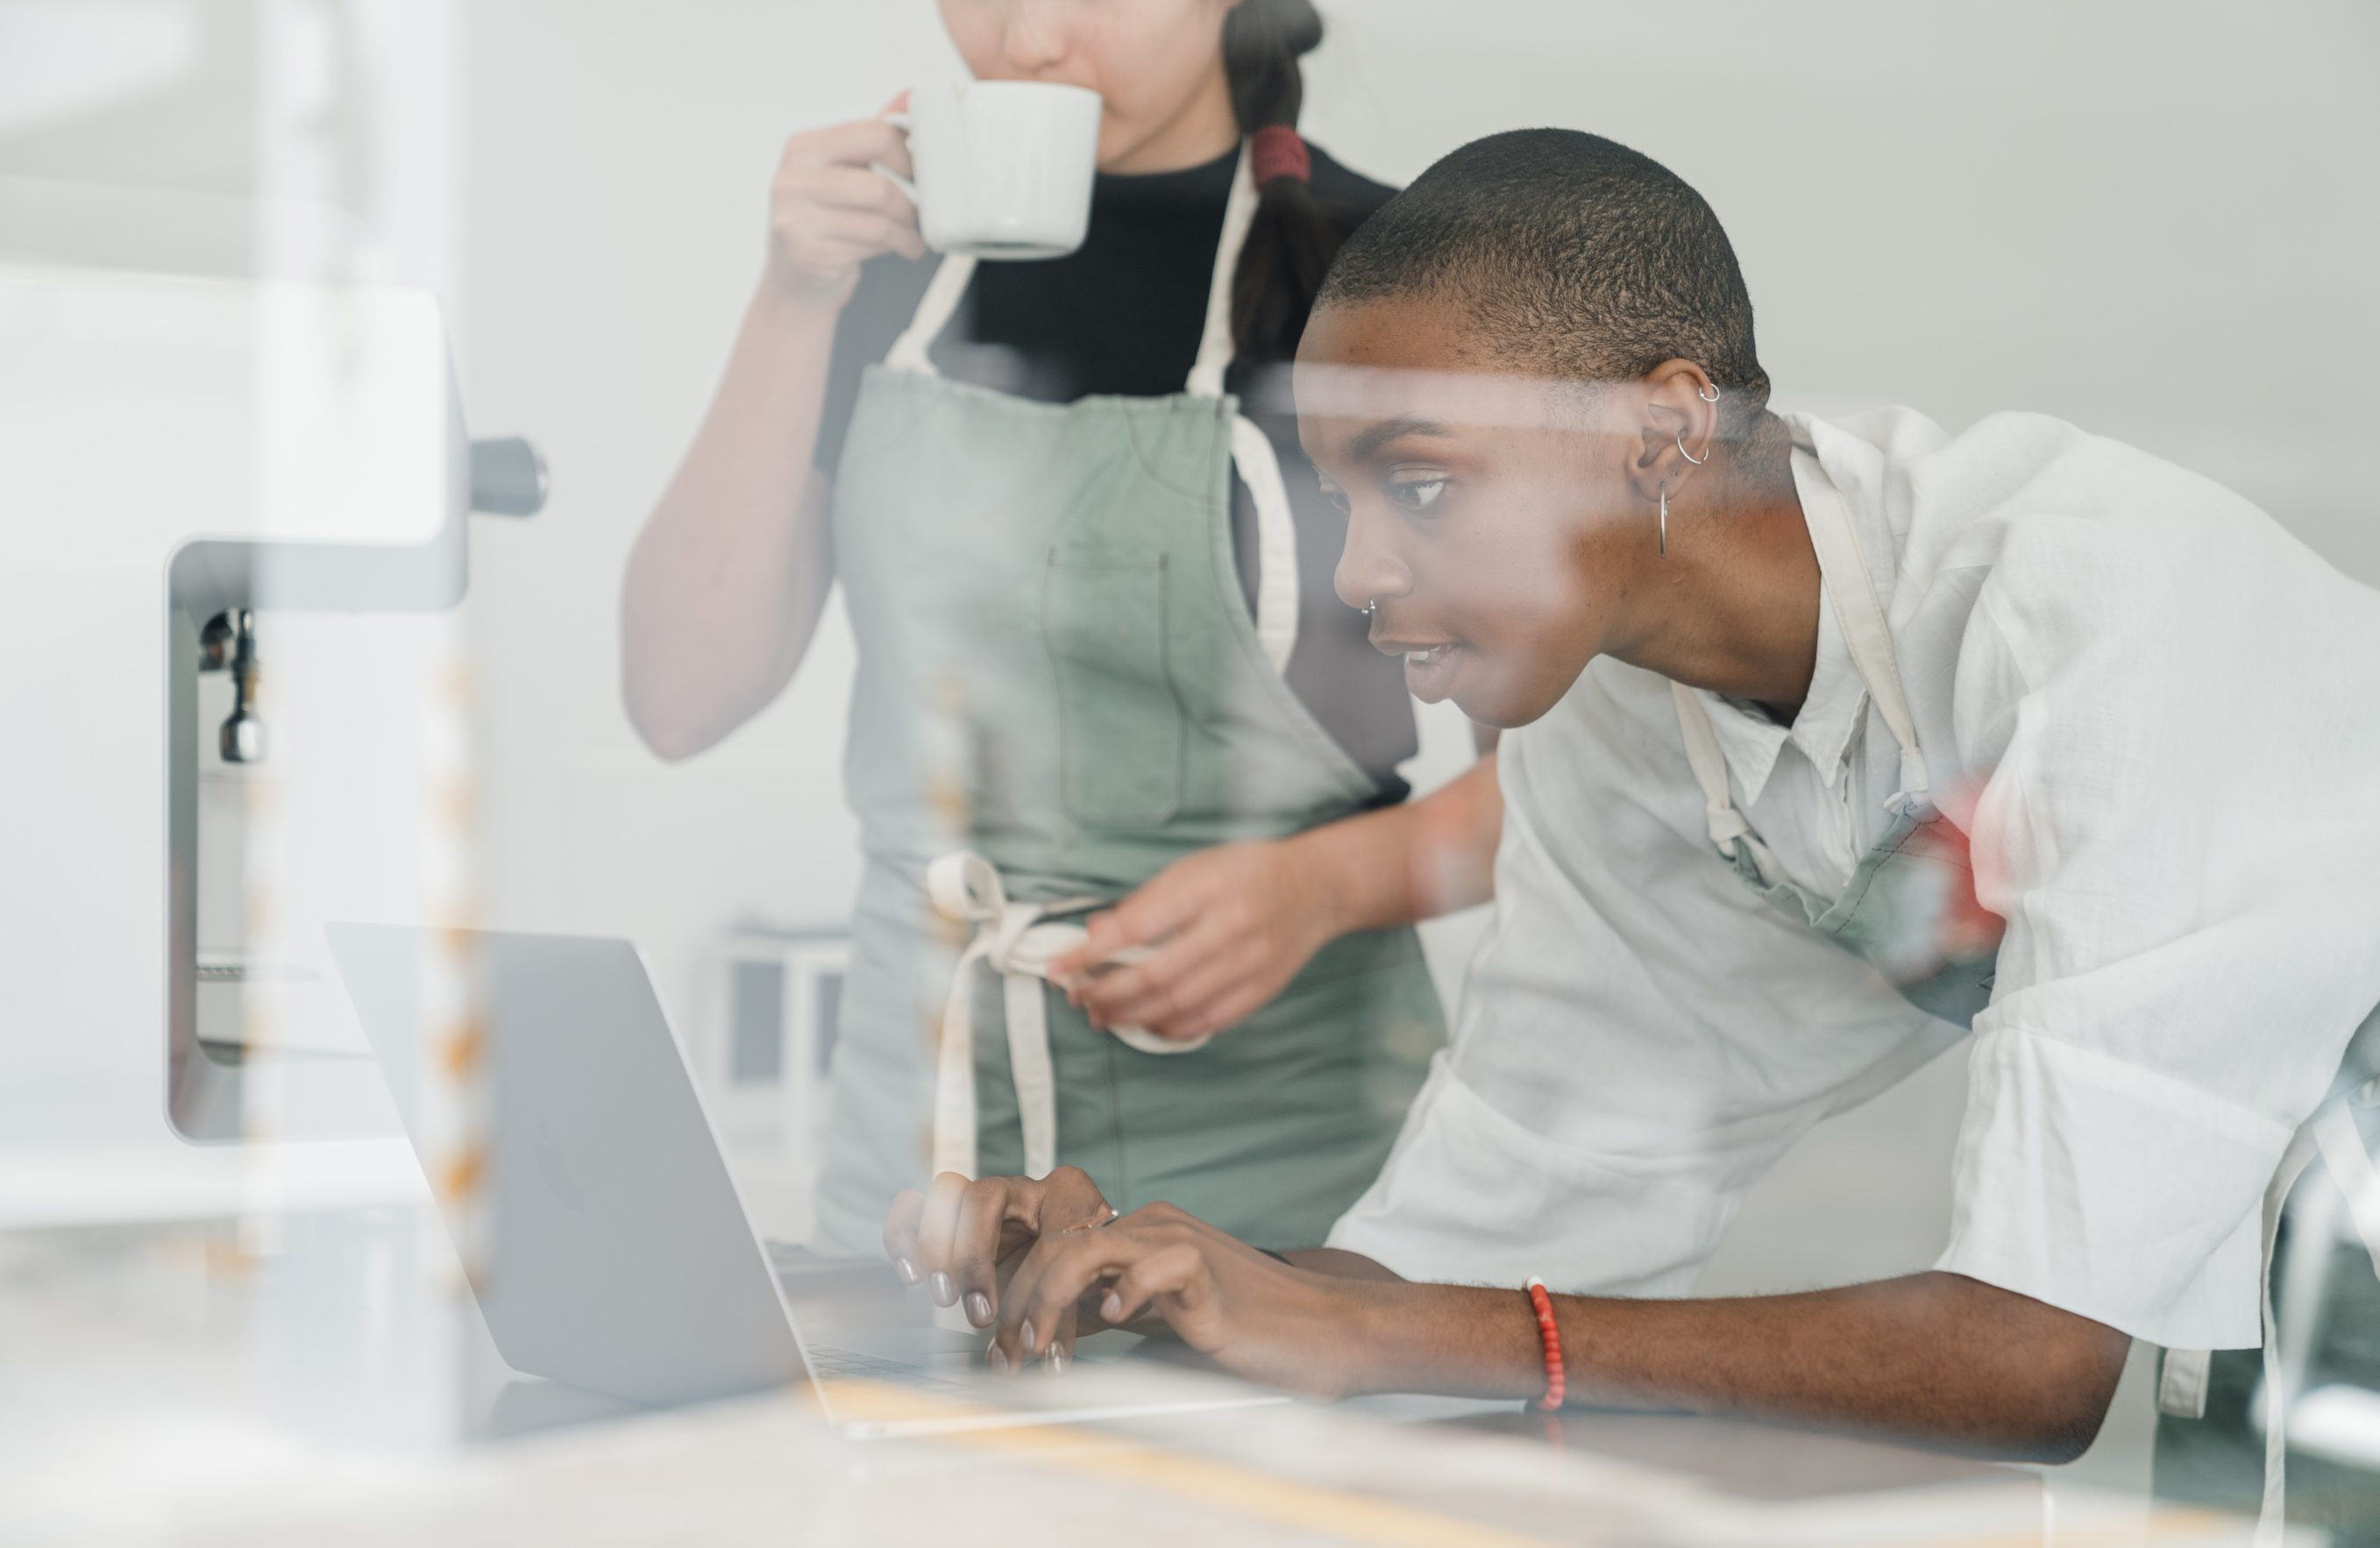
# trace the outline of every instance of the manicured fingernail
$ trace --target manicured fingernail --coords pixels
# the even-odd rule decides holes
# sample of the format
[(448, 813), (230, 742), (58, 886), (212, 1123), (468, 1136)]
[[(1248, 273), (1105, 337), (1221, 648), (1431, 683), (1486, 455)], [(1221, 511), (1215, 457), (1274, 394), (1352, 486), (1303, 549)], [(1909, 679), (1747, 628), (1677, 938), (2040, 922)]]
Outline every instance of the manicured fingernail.
[(917, 1283), (919, 1276), (918, 1271), (911, 1261), (905, 1257), (895, 1258), (894, 1267), (897, 1275), (905, 1285), (914, 1285)]
[(940, 1305), (948, 1306), (953, 1304), (956, 1299), (955, 1286), (950, 1276), (945, 1273), (938, 1272), (932, 1276), (930, 1289), (933, 1298)]
[(1028, 1320), (1022, 1324), (1020, 1334), (1020, 1347), (1026, 1354), (1035, 1353), (1037, 1341), (1034, 1326)]
[(1053, 1344), (1046, 1361), (1052, 1374), (1063, 1375), (1070, 1362), (1070, 1356), (1062, 1345)]
[(990, 1348), (988, 1354), (988, 1363), (992, 1370), (1004, 1374), (1011, 1369), (1008, 1355), (995, 1343)]
[(1123, 1310), (1123, 1305), (1120, 1295), (1111, 1290), (1103, 1300), (1101, 1306), (1101, 1317), (1111, 1323), (1120, 1320)]
[(992, 1308), (987, 1293), (979, 1291), (971, 1291), (965, 1298), (965, 1313), (970, 1323), (975, 1326), (981, 1327), (989, 1324), (992, 1318)]

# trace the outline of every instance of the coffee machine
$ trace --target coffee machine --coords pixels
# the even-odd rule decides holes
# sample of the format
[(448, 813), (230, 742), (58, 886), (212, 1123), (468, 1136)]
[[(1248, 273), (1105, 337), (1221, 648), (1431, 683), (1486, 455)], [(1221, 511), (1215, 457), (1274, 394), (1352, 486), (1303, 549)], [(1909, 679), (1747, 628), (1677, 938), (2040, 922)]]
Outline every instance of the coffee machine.
[(471, 513), (531, 515), (546, 497), (543, 462), (525, 441), (472, 441), (464, 427), (438, 300), (402, 284), (275, 272), (264, 236), (291, 216), (227, 200), (0, 180), (0, 526), (17, 647), (0, 675), (0, 714), (13, 732), (0, 771), (0, 937), (11, 990), (0, 1002), (0, 1214), (72, 1218), (217, 1208), (256, 1171), (222, 1155), (326, 1144), (286, 1171), (301, 1190), (360, 1167), (419, 1187), (388, 1102), (320, 944), (325, 918), (460, 919), (469, 901), (469, 653), (464, 619)]
[[(376, 818), (376, 800), (431, 819), (463, 790), (382, 791), (333, 811), (315, 802), (301, 832), (288, 832), (285, 780), (274, 780), (273, 730), (262, 712), (265, 617), (296, 633), (303, 619), (441, 613), (461, 602), (467, 587), (467, 514), (532, 515), (543, 507), (548, 479), (542, 459), (525, 439), (467, 440), (450, 391), (443, 461), (456, 488), (446, 492), (443, 523), (421, 542), (337, 542), (206, 538), (182, 545), (167, 563), (168, 936), (166, 1115), (183, 1139), (210, 1142), (260, 1137), (253, 1070), (259, 1057), (311, 1058), (315, 1088), (327, 1081), (322, 1060), (361, 1055), (320, 952), (289, 945), (320, 919), (273, 919), (263, 905), (287, 880), (288, 857), (261, 853), (259, 824), (281, 819), (285, 840), (313, 846)], [(329, 1138), (385, 1130), (378, 1116), (317, 1092), (282, 1105), (270, 1131)], [(319, 783), (340, 765), (402, 755), (419, 730), (399, 723), (379, 747), (351, 731), (341, 746), (317, 749), (310, 775)], [(413, 841), (464, 851), (469, 836), (452, 822)], [(349, 793), (386, 772), (349, 773), (336, 780)], [(342, 658), (380, 647), (349, 640)], [(449, 768), (443, 778), (459, 786), (465, 771)], [(276, 697), (296, 709), (301, 692)], [(318, 623), (314, 663), (324, 653)]]

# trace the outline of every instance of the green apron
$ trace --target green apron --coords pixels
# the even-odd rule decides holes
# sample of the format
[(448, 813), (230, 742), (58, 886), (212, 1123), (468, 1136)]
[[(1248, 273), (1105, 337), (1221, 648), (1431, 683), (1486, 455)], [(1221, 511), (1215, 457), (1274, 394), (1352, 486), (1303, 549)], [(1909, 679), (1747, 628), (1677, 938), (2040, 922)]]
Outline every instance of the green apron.
[[(1257, 200), (1244, 152), (1224, 220), (1198, 360), (1180, 394), (1044, 404), (941, 378), (927, 353), (965, 294), (973, 260), (945, 258), (905, 334), (866, 377), (837, 476), (832, 538), (859, 659), (844, 775), (866, 855), (830, 1088), (816, 1245), (831, 1253), (873, 1251), (892, 1193), (944, 1168), (982, 1177), (1080, 1165), (1120, 1208), (1167, 1199), (1237, 1234), (1285, 1243), (1318, 1241), (1376, 1174), (1444, 1033), (1443, 1016), (1413, 931), (1362, 932), (1330, 942), (1269, 1006), (1190, 1052), (1099, 1032), (1038, 974), (1076, 937), (1069, 917), (1126, 895), (1176, 859), (1220, 842), (1288, 836), (1377, 804), (1377, 790), (1282, 681), (1299, 602), (1292, 517), (1270, 443), (1224, 393), (1232, 279)], [(1253, 621), (1232, 560), (1231, 509), (1235, 462), (1257, 503), (1261, 571)]]
[[(1796, 920), (1873, 962), (1908, 1000), (1938, 1018), (1964, 1027), (1991, 1001), (1998, 940), (1961, 952), (1941, 949), (1938, 927), (1946, 900), (1973, 895), (1962, 842), (1932, 803), (1927, 765), (1907, 704), (1888, 623), (1842, 499), (1821, 470), (1803, 485), (1819, 492), (1808, 524), (1823, 578), (1856, 669), (1900, 750), (1900, 789), (1886, 802), (1891, 820), (1836, 900), (1825, 901), (1791, 880), (1732, 802), (1727, 768), (1706, 707), (1694, 691), (1671, 684), (1690, 765), (1705, 795), (1709, 838), (1747, 887)], [(2289, 1189), (2317, 1152), (2344, 1188), (2372, 1201), (2356, 1217), (2371, 1268), (2380, 1274), (2380, 1185), (2348, 1108), (2380, 1103), (2380, 1082), (2366, 1066), (2380, 1057), (2380, 1010), (2359, 1029), (2329, 1099), (2297, 1132), (2264, 1197), (2263, 1384), (2268, 1404), (2257, 1548), (2277, 1545), (2283, 1514), (2285, 1383), (2271, 1286), (2276, 1235)], [(2207, 1413), (2208, 1351), (2168, 1350), (2160, 1381), (2161, 1449), (2175, 1419), (2200, 1421)]]

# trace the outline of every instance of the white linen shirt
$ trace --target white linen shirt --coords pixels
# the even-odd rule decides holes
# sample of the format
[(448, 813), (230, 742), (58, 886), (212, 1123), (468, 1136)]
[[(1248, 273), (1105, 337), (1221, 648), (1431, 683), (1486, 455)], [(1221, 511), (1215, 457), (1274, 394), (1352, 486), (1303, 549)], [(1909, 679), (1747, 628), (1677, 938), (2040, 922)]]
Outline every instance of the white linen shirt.
[[(2380, 999), (2380, 596), (2343, 577), (2238, 495), (2140, 452), (2039, 416), (1997, 415), (1955, 438), (1914, 412), (1884, 409), (1837, 424), (1789, 416), (1803, 510), (1822, 479), (1842, 494), (1886, 612), (1938, 804), (1971, 843), (1978, 901), (2006, 922), (1990, 1006), (1974, 1020), (1970, 1099), (1956, 1149), (1951, 1240), (1937, 1264), (2173, 1348), (2249, 1347), (2258, 1341), (2259, 1200), (2289, 1138), (2331, 1088), (2349, 1040)], [(1493, 928), (1473, 961), (1453, 1032), (1380, 1176), (1329, 1238), (1410, 1277), (1639, 1295), (1683, 1294), (1750, 1184), (1813, 1123), (1887, 1088), (1964, 1034), (1911, 1007), (1867, 962), (1752, 895), (1711, 846), (1666, 679), (1597, 658), (1552, 713), (1505, 737), (1499, 763), (1506, 806)], [(1888, 824), (1899, 751), (1852, 666), (1831, 602), (1824, 602), (1815, 680), (1791, 730), (1706, 694), (1738, 804), (1795, 882), (1833, 899)]]

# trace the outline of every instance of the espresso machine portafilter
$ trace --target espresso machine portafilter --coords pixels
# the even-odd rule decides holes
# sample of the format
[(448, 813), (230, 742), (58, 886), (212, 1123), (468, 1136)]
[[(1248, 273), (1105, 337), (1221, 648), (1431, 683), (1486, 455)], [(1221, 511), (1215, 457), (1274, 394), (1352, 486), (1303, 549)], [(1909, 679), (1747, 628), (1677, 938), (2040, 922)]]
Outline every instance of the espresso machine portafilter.
[[(249, 765), (265, 762), (268, 742), (265, 724), (256, 704), (260, 672), (255, 612), (243, 607), (213, 614), (200, 629), (197, 669), (201, 672), (228, 671), (233, 678), (235, 698), (232, 711), (218, 729), (219, 756), (225, 764)], [(470, 507), (473, 514), (528, 517), (542, 510), (550, 487), (546, 461), (531, 442), (516, 436), (473, 441), (469, 446)]]

